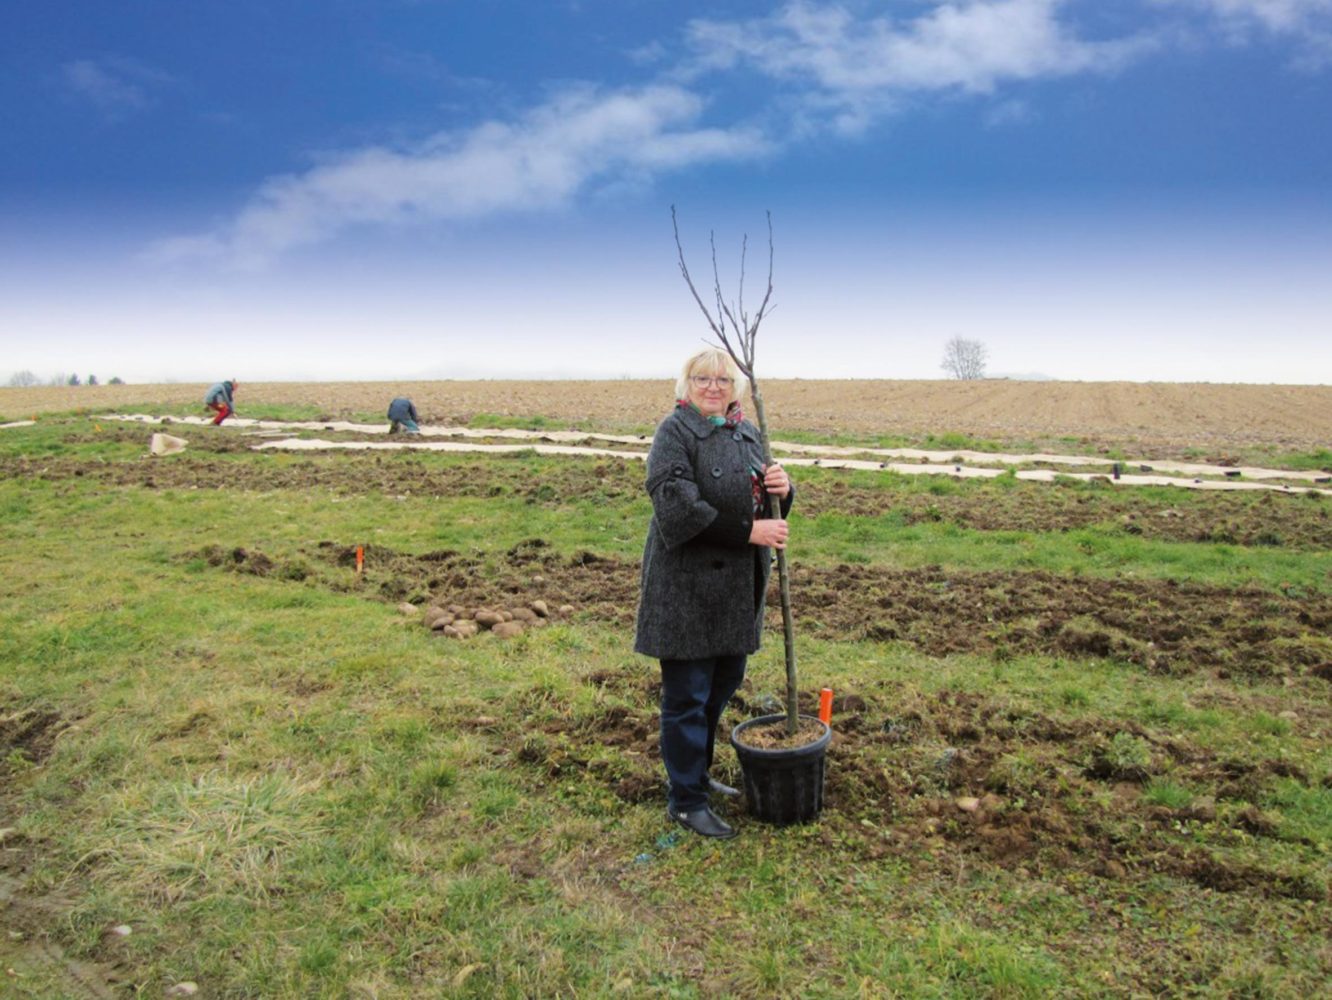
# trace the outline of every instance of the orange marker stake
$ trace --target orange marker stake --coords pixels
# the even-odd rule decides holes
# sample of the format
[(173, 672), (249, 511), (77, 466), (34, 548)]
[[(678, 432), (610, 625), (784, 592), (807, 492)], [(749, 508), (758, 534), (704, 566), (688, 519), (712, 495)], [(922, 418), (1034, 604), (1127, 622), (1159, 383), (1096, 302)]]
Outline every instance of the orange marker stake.
[(832, 713), (832, 702), (833, 694), (832, 689), (824, 687), (820, 693), (819, 716), (820, 721), (826, 725), (830, 725)]
[(363, 571), (364, 557), (364, 553), (363, 546), (356, 546), (356, 571), (359, 575)]

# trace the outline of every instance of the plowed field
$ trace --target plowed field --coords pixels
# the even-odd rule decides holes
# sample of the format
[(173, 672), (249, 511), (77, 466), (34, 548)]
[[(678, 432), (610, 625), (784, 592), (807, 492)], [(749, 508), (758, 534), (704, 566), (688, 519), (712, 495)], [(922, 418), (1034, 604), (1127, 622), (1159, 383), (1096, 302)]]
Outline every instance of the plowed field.
[[(1332, 386), (1029, 382), (1006, 381), (771, 380), (762, 384), (773, 432), (805, 432), (865, 437), (900, 435), (915, 437), (953, 433), (997, 440), (1042, 443), (1072, 439), (1093, 445), (1130, 446), (1140, 457), (1165, 457), (1191, 450), (1219, 460), (1232, 451), (1260, 445), (1292, 449), (1326, 448), (1332, 440)], [(315, 406), (324, 418), (383, 412), (394, 395), (411, 396), (426, 422), (464, 424), (483, 413), (510, 418), (542, 417), (592, 428), (652, 427), (670, 405), (673, 381), (495, 381), (392, 383), (243, 383), (237, 393), (239, 413), (258, 403)], [(80, 408), (111, 409), (149, 401), (192, 407), (198, 405), (207, 386), (179, 384), (0, 389), (0, 414), (9, 419)]]

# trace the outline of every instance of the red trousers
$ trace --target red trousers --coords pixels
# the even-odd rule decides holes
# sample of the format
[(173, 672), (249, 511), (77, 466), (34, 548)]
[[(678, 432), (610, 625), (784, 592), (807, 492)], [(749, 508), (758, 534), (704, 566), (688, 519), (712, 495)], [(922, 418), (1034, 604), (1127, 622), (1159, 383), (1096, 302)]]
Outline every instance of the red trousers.
[(226, 403), (207, 403), (208, 409), (217, 411), (217, 415), (212, 422), (213, 425), (220, 425), (232, 412)]

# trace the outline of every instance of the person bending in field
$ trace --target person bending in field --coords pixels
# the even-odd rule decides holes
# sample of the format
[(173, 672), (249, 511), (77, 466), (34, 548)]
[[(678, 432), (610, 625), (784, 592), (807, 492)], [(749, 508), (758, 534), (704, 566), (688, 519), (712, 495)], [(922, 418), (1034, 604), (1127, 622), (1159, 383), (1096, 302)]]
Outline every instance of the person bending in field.
[(215, 417), (212, 422), (213, 426), (219, 425), (229, 416), (234, 414), (234, 393), (239, 384), (235, 379), (213, 384), (205, 395), (204, 402), (207, 409), (216, 413)]
[(707, 348), (687, 360), (676, 384), (676, 406), (656, 429), (647, 463), (646, 489), (653, 508), (643, 555), (635, 650), (661, 661), (660, 752), (669, 780), (667, 818), (702, 836), (726, 839), (736, 831), (709, 808), (709, 793), (732, 798), (740, 793), (712, 777), (715, 736), (722, 712), (744, 678), (747, 655), (758, 650), (773, 548), (785, 548), (788, 537), (787, 515), (795, 495), (788, 475), (777, 462), (765, 467), (758, 430), (742, 416), (739, 403), (746, 384), (732, 358), (723, 350)]
[(387, 416), (390, 422), (389, 434), (402, 432), (409, 434), (420, 434), (419, 419), (416, 409), (410, 399), (403, 397), (393, 399), (388, 409)]

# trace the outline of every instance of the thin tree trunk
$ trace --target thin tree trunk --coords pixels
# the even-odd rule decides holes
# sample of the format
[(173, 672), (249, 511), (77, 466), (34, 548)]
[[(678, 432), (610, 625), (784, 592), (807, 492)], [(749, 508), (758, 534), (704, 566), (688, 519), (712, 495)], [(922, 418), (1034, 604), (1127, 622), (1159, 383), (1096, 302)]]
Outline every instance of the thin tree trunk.
[[(797, 665), (791, 604), (789, 571), (784, 548), (778, 548), (777, 559), (784, 636), (786, 683), (786, 731), (788, 736), (794, 737), (798, 729), (798, 698)], [(767, 426), (766, 416), (760, 388), (750, 374), (750, 391), (754, 402), (765, 466), (770, 466), (774, 461)], [(780, 500), (777, 511), (780, 516)]]

